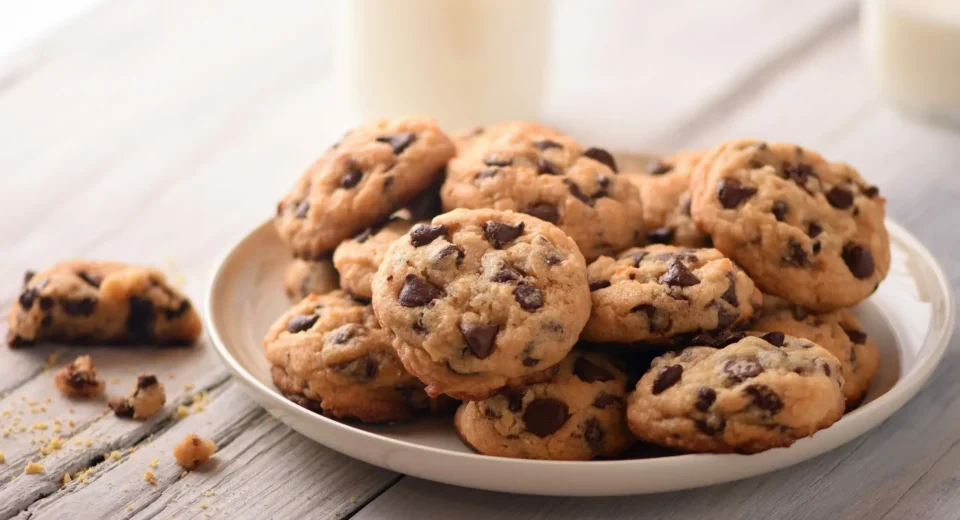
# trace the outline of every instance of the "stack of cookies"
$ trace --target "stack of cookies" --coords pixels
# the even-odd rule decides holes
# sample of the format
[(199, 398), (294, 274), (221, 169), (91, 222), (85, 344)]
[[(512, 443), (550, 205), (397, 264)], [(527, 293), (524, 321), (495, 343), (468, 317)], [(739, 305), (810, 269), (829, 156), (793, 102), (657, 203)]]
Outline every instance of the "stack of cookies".
[(793, 145), (743, 140), (663, 158), (642, 172), (620, 172), (612, 154), (532, 122), (504, 122), (449, 139), (432, 120), (411, 118), (375, 122), (351, 131), (322, 154), (278, 205), (276, 227), (296, 257), (288, 272), (287, 291), (298, 302), (272, 326), (264, 342), (276, 386), (293, 402), (327, 416), (388, 423), (456, 410), (453, 422), (462, 441), (481, 454), (556, 460), (584, 460), (622, 456), (639, 440), (685, 451), (750, 453), (787, 445), (829, 426), (862, 401), (879, 366), (878, 348), (846, 309), (870, 295), (889, 269), (889, 247), (884, 226), (884, 200), (852, 168)]

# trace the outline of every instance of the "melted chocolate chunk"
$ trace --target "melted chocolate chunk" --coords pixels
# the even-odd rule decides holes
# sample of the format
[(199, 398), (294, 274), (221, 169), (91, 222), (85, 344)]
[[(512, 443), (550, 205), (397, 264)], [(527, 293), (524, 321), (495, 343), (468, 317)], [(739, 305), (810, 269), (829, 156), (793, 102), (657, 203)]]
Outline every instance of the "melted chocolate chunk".
[(340, 177), (339, 184), (341, 188), (348, 189), (355, 187), (359, 183), (363, 176), (363, 171), (355, 168), (351, 168)]
[(687, 287), (699, 284), (701, 280), (695, 275), (678, 259), (675, 258), (669, 263), (667, 272), (659, 278), (659, 283), (661, 284), (676, 287)]
[(619, 396), (601, 391), (593, 401), (592, 406), (597, 408), (604, 409), (613, 405), (620, 406), (624, 403)]
[(129, 300), (129, 314), (126, 323), (127, 328), (132, 338), (136, 341), (149, 341), (154, 338), (155, 310), (154, 303), (148, 299), (135, 296), (131, 296)]
[(826, 193), (826, 198), (830, 205), (838, 209), (848, 209), (854, 204), (854, 196), (849, 190), (839, 187), (835, 187)]
[(750, 378), (755, 377), (764, 371), (763, 366), (755, 359), (730, 359), (723, 364), (722, 369), (727, 375), (729, 379), (735, 383), (738, 383)]
[(291, 333), (297, 333), (305, 331), (311, 328), (318, 320), (319, 316), (315, 314), (310, 315), (298, 315), (293, 317), (288, 323), (286, 330)]
[(530, 285), (520, 284), (514, 289), (513, 294), (515, 299), (523, 309), (529, 312), (533, 312), (542, 307), (544, 303), (543, 293), (538, 289)]
[(599, 162), (605, 165), (617, 174), (618, 170), (614, 157), (608, 152), (600, 148), (592, 147), (584, 151), (583, 155)]
[(779, 396), (771, 389), (765, 385), (759, 384), (746, 386), (743, 391), (749, 396), (753, 405), (762, 410), (768, 411), (771, 415), (775, 415), (783, 409), (783, 403)]
[(86, 271), (79, 271), (76, 275), (80, 278), (85, 282), (95, 288), (99, 288), (102, 282), (101, 278), (89, 275)]
[(443, 290), (430, 282), (413, 274), (407, 274), (398, 299), (401, 306), (408, 307), (420, 307), (443, 295)]
[(654, 382), (652, 388), (653, 395), (659, 394), (673, 386), (680, 380), (683, 372), (683, 367), (680, 365), (669, 365), (661, 369)]
[(487, 241), (497, 249), (502, 249), (504, 245), (514, 240), (522, 235), (525, 223), (521, 222), (514, 226), (496, 221), (488, 221), (483, 224), (484, 234)]
[(589, 288), (591, 292), (606, 288), (611, 286), (611, 282), (608, 280), (598, 280), (589, 282)]
[(534, 147), (541, 151), (553, 148), (563, 149), (563, 146), (559, 143), (555, 141), (549, 140), (539, 140), (534, 142)]
[(738, 297), (736, 291), (736, 275), (732, 272), (728, 272), (726, 276), (729, 284), (728, 287), (721, 296), (722, 299), (734, 307), (738, 307), (739, 305)]
[(614, 374), (584, 357), (578, 357), (574, 363), (573, 373), (580, 379), (585, 382), (589, 383), (609, 381), (615, 379)]
[(761, 339), (762, 339), (773, 345), (777, 347), (782, 347), (784, 343), (785, 339), (785, 334), (782, 332), (768, 332), (761, 335)]
[(62, 300), (60, 303), (64, 313), (74, 316), (89, 316), (93, 314), (97, 303), (97, 298), (91, 297), (86, 297), (81, 299), (72, 299)]
[(874, 273), (875, 269), (874, 260), (871, 253), (863, 246), (855, 243), (849, 242), (843, 246), (841, 256), (851, 272), (856, 278), (861, 279), (869, 278)]
[(545, 202), (539, 202), (523, 210), (522, 212), (530, 215), (550, 223), (557, 224), (559, 221), (559, 211), (555, 205)]
[(646, 165), (645, 170), (648, 174), (655, 175), (661, 175), (669, 172), (673, 170), (673, 166), (667, 163), (659, 160), (653, 162)]
[(732, 209), (737, 207), (745, 200), (751, 197), (757, 193), (757, 188), (743, 185), (735, 179), (729, 178), (720, 181), (717, 186), (717, 194), (721, 204), (726, 209)]
[(410, 238), (411, 244), (415, 247), (420, 247), (428, 244), (440, 237), (447, 236), (449, 228), (445, 225), (439, 225), (417, 224), (410, 232)]
[(531, 402), (526, 408), (523, 414), (523, 418), (527, 431), (539, 437), (546, 437), (558, 431), (568, 419), (568, 406), (563, 402), (555, 399), (547, 398), (539, 398)]
[(469, 350), (473, 355), (479, 359), (485, 359), (492, 353), (495, 347), (495, 338), (499, 330), (499, 325), (493, 324), (461, 323), (459, 326), (460, 331), (467, 344)]
[(392, 148), (395, 155), (399, 155), (416, 140), (416, 135), (410, 131), (389, 136), (381, 136), (376, 138), (376, 141), (389, 144)]
[(668, 244), (673, 241), (675, 234), (675, 229), (671, 227), (662, 227), (647, 232), (646, 236), (649, 242), (657, 244)]
[(548, 160), (544, 159), (540, 159), (538, 162), (538, 174), (555, 175), (563, 175), (563, 169), (558, 166), (554, 163)]
[(698, 397), (695, 406), (700, 412), (707, 412), (715, 401), (717, 396), (715, 390), (708, 387), (701, 387), (698, 392)]

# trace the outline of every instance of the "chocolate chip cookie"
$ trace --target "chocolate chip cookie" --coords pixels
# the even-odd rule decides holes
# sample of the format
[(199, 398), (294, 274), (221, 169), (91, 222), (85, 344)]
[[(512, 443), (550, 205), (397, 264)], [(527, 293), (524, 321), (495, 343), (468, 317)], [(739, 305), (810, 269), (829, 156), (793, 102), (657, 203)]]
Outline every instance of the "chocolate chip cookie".
[(590, 299), (584, 259), (574, 242), (556, 226), (530, 216), (509, 211), (460, 209), (438, 216), (429, 224), (420, 224), (390, 246), (373, 282), (373, 306), (382, 325), (388, 332), (404, 366), (426, 384), (428, 395), (447, 394), (460, 399), (484, 399), (500, 389), (550, 377), (550, 371), (573, 347), (589, 315)]
[(809, 436), (837, 421), (844, 413), (843, 376), (839, 361), (825, 349), (807, 340), (770, 332), (760, 337), (737, 335), (732, 343), (722, 348), (695, 346), (678, 353), (670, 352), (654, 360), (651, 369), (642, 377), (628, 400), (627, 419), (631, 431), (642, 440), (687, 451), (724, 453), (729, 452), (753, 453), (772, 448), (789, 446), (798, 439)]
[(285, 274), (285, 289), (288, 297), (296, 303), (310, 294), (323, 294), (337, 289), (339, 285), (338, 275), (331, 259), (309, 260), (294, 258), (287, 267)]
[(9, 311), (7, 341), (12, 346), (28, 345), (40, 340), (139, 344), (193, 344), (199, 336), (202, 328), (200, 319), (187, 297), (168, 283), (164, 274), (155, 269), (116, 262), (69, 260), (36, 273), (29, 271), (25, 274), (21, 293)]
[(372, 423), (406, 420), (423, 411), (429, 411), (434, 404), (423, 391), (423, 384), (404, 369), (392, 348), (386, 334), (380, 327), (370, 306), (355, 301), (340, 290), (322, 295), (311, 294), (279, 318), (271, 327), (264, 340), (267, 360), (272, 364), (271, 374), (277, 388), (290, 400), (304, 407), (338, 418), (351, 417)]
[(310, 259), (320, 258), (332, 250), (342, 241), (355, 235), (367, 227), (387, 218), (396, 209), (412, 199), (442, 177), (444, 167), (455, 151), (453, 143), (430, 119), (404, 118), (376, 121), (348, 132), (339, 143), (333, 145), (303, 174), (294, 187), (278, 205), (275, 223), (282, 238), (290, 245), (297, 256)]
[(601, 342), (636, 342), (655, 345), (688, 343), (694, 336), (701, 333), (716, 334), (747, 321), (761, 304), (761, 295), (750, 278), (729, 259), (715, 249), (694, 249), (656, 244), (643, 248), (632, 248), (614, 258), (604, 256), (590, 264), (588, 272), (592, 301), (591, 316), (582, 334), (586, 340)]
[(688, 189), (693, 169), (705, 153), (698, 150), (682, 152), (662, 158), (647, 165), (644, 172), (628, 172), (626, 176), (638, 187), (643, 205), (644, 224), (648, 227), (646, 235), (648, 242), (675, 245), (686, 247), (710, 247), (711, 242), (710, 237), (697, 228), (690, 215), (690, 197)]
[(558, 373), (549, 381), (502, 393), (485, 400), (463, 403), (456, 413), (455, 426), (460, 437), (466, 444), (481, 454), (506, 457), (554, 460), (589, 460), (598, 456), (611, 457), (619, 455), (633, 443), (634, 438), (627, 428), (624, 411), (627, 392), (627, 377), (607, 355), (574, 350), (560, 363)]
[(821, 346), (839, 359), (844, 380), (843, 391), (846, 401), (847, 410), (852, 410), (860, 404), (868, 391), (879, 367), (880, 359), (879, 349), (875, 341), (864, 332), (863, 328), (850, 312), (845, 310), (817, 314), (775, 298), (765, 296), (763, 309), (759, 319), (749, 328), (761, 332), (779, 331), (797, 337), (808, 339)]
[(644, 243), (642, 208), (638, 190), (623, 176), (619, 176), (613, 155), (600, 148), (585, 148), (573, 139), (547, 127), (531, 122), (505, 122), (483, 128), (480, 133), (460, 139), (458, 154), (449, 164), (447, 178), (441, 192), (444, 208), (489, 208), (522, 212), (557, 225), (576, 242), (584, 256), (589, 260)]
[(712, 236), (715, 247), (729, 256), (749, 273), (762, 291), (821, 312), (852, 306), (872, 293), (889, 270), (890, 254), (888, 236), (884, 223), (884, 201), (875, 186), (868, 185), (856, 170), (844, 163), (829, 162), (815, 152), (790, 144), (741, 140), (726, 143), (706, 154), (696, 168), (691, 184), (692, 216), (698, 227)]
[(367, 299), (372, 298), (372, 280), (383, 259), (385, 253), (390, 244), (404, 235), (414, 226), (414, 222), (409, 219), (396, 216), (385, 222), (369, 227), (353, 238), (345, 241), (338, 246), (334, 253), (333, 260), (335, 266), (340, 275), (340, 283), (343, 290), (355, 296)]

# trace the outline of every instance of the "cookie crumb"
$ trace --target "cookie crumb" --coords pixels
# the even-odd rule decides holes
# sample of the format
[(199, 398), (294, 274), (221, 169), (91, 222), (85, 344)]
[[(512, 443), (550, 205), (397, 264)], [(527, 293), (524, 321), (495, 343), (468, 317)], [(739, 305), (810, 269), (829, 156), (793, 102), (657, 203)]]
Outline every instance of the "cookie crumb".
[(73, 480), (70, 475), (69, 473), (64, 473), (63, 478), (62, 476), (61, 482), (62, 486), (66, 486), (67, 485)]
[(48, 357), (43, 367), (44, 371), (48, 370), (53, 367), (56, 363), (58, 357), (56, 353), (51, 353)]
[(212, 488), (204, 493), (204, 496), (208, 497), (215, 496), (215, 492)]
[(105, 390), (105, 382), (98, 377), (91, 356), (85, 355), (77, 358), (71, 363), (60, 369), (54, 377), (54, 384), (58, 391), (65, 396), (73, 398), (88, 398), (100, 396)]
[(34, 462), (28, 462), (25, 468), (25, 474), (41, 474), (45, 472), (45, 468), (42, 464)]
[(182, 471), (179, 477), (181, 479), (185, 478), (188, 474), (188, 472), (186, 471)]
[(208, 507), (206, 503), (204, 502), (200, 502), (199, 507), (200, 505), (200, 508), (205, 510)]
[(355, 496), (351, 496), (350, 501), (351, 504), (356, 504), (358, 501), (357, 497)]
[(181, 419), (185, 418), (189, 413), (189, 409), (185, 406), (181, 405), (177, 407), (176, 413), (178, 418)]
[(203, 438), (191, 432), (179, 443), (174, 448), (173, 454), (178, 463), (184, 468), (189, 470), (194, 468), (208, 460), (217, 448), (216, 444), (212, 441)]
[(150, 461), (149, 466), (150, 468), (157, 469), (159, 465), (159, 458), (155, 458)]
[(115, 461), (120, 459), (123, 456), (120, 452), (115, 450), (110, 453), (109, 456), (110, 459)]
[(147, 482), (153, 486), (157, 486), (157, 483), (154, 472), (149, 470), (148, 470), (144, 472), (143, 476), (143, 480)]
[(3, 452), (1, 450), (0, 452), (0, 464), (5, 463), (5, 456)]
[(125, 398), (111, 398), (109, 404), (111, 408), (118, 417), (143, 420), (149, 418), (162, 408), (165, 403), (165, 390), (163, 384), (152, 374), (141, 373), (138, 377), (131, 395)]
[(131, 512), (133, 511), (133, 507), (132, 505), (128, 505), (126, 509), (127, 509), (127, 511)]

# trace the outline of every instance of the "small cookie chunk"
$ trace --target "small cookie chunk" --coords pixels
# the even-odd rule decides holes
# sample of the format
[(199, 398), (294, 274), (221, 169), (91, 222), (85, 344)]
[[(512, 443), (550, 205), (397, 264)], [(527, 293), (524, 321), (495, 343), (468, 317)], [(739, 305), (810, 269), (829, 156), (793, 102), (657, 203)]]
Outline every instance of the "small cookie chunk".
[(425, 190), (442, 177), (445, 165), (455, 152), (454, 144), (431, 119), (412, 118), (375, 121), (348, 132), (341, 141), (330, 148), (303, 174), (294, 187), (279, 203), (275, 223), (281, 236), (300, 258), (320, 258), (336, 247), (339, 243), (387, 217), (394, 211)]
[(204, 438), (194, 433), (190, 433), (174, 447), (173, 455), (179, 465), (185, 469), (190, 470), (195, 468), (210, 459), (217, 449), (217, 445), (212, 441)]
[(304, 407), (335, 417), (354, 417), (366, 422), (384, 422), (405, 420), (430, 409), (433, 404), (423, 391), (423, 384), (405, 370), (392, 348), (386, 334), (380, 327), (370, 305), (358, 302), (341, 291), (334, 291), (324, 295), (310, 295), (290, 309), (273, 324), (264, 341), (267, 359), (273, 366), (271, 372), (275, 384), (286, 397)]
[(420, 225), (390, 246), (373, 282), (373, 306), (406, 368), (426, 384), (428, 394), (435, 396), (444, 393), (460, 399), (484, 399), (500, 389), (550, 377), (544, 370), (554, 366), (572, 349), (589, 315), (590, 303), (585, 262), (575, 243), (556, 226), (530, 216), (509, 211), (460, 209), (438, 216), (428, 225)]
[(288, 296), (294, 302), (300, 301), (309, 294), (325, 294), (338, 288), (339, 284), (338, 275), (331, 259), (327, 258), (319, 260), (307, 260), (294, 258), (288, 266), (285, 273), (285, 289)]
[(852, 306), (870, 295), (886, 275), (890, 264), (890, 247), (884, 220), (884, 201), (876, 187), (867, 184), (856, 170), (844, 163), (829, 162), (815, 152), (790, 144), (741, 140), (727, 143), (707, 153), (696, 168), (691, 184), (693, 220), (712, 237), (716, 248), (729, 256), (747, 271), (762, 291), (821, 312)]
[(809, 341), (775, 332), (759, 337), (737, 334), (729, 345), (719, 349), (700, 346), (688, 348), (679, 353), (670, 352), (654, 360), (650, 370), (641, 378), (628, 401), (627, 420), (631, 431), (642, 440), (687, 451), (724, 453), (729, 452), (753, 453), (772, 448), (789, 446), (798, 439), (809, 436), (837, 421), (844, 413), (843, 376), (839, 361), (825, 349)]
[(335, 266), (340, 275), (341, 288), (352, 295), (369, 300), (372, 296), (372, 280), (390, 244), (408, 232), (414, 226), (414, 222), (406, 218), (395, 217), (383, 223), (366, 229), (353, 238), (345, 241), (338, 246), (334, 253), (333, 260)]
[(615, 160), (611, 154), (599, 148), (584, 148), (573, 139), (547, 127), (531, 122), (505, 122), (483, 128), (481, 133), (461, 141), (457, 157), (449, 163), (447, 180), (440, 192), (445, 209), (464, 208), (488, 208), (526, 213), (558, 226), (575, 241), (585, 257), (590, 261), (604, 254), (612, 254), (643, 242), (643, 218), (639, 192), (625, 177), (618, 175)]
[(759, 318), (749, 329), (761, 332), (781, 332), (793, 336), (808, 339), (821, 346), (840, 360), (844, 381), (843, 391), (848, 411), (857, 407), (863, 400), (879, 367), (880, 355), (876, 342), (864, 332), (862, 327), (849, 311), (845, 310), (817, 314), (772, 297), (765, 297), (763, 310)]
[(662, 245), (652, 245), (645, 248), (634, 248), (621, 253), (617, 258), (603, 257), (590, 264), (588, 271), (593, 305), (590, 318), (582, 334), (586, 340), (601, 342), (640, 342), (653, 344), (686, 343), (696, 334), (722, 332), (748, 320), (761, 304), (761, 295), (750, 278), (730, 260), (714, 249), (693, 249)]
[(170, 285), (160, 270), (115, 262), (74, 260), (62, 262), (38, 273), (28, 272), (20, 295), (8, 313), (8, 343), (12, 346), (28, 345), (40, 340), (87, 342), (154, 344), (193, 344), (199, 336), (202, 328), (200, 319), (190, 302), (179, 290)]
[(693, 170), (705, 152), (699, 150), (681, 152), (662, 158), (647, 165), (645, 172), (627, 172), (626, 177), (638, 187), (643, 205), (643, 213), (644, 223), (647, 229), (646, 237), (649, 242), (675, 245), (687, 247), (710, 247), (711, 242), (710, 237), (697, 228), (690, 215), (690, 196), (688, 190)]
[(509, 390), (482, 401), (465, 402), (457, 411), (455, 424), (458, 434), (465, 444), (482, 454), (505, 457), (552, 460), (589, 460), (596, 457), (614, 457), (626, 450), (634, 440), (626, 425), (624, 411), (627, 389), (627, 376), (604, 354), (574, 350), (560, 363), (558, 373), (549, 381), (516, 390)]
[(166, 398), (164, 385), (160, 383), (155, 375), (149, 374), (140, 374), (136, 380), (132, 394), (124, 398), (111, 398), (108, 403), (118, 417), (131, 418), (142, 420), (148, 419), (161, 409), (165, 403)]
[(88, 398), (101, 396), (105, 389), (105, 382), (98, 377), (92, 359), (88, 354), (79, 357), (70, 364), (65, 366), (56, 373), (54, 380), (55, 387), (65, 396), (73, 398)]

